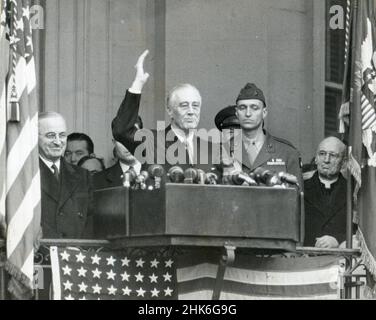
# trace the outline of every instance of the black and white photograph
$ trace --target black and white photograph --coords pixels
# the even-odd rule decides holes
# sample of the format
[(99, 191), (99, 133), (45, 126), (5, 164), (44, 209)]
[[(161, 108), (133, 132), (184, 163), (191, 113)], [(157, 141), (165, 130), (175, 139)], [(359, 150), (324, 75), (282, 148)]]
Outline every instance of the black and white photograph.
[(129, 316), (176, 318), (195, 315), (234, 318), (240, 313), (240, 300), (376, 300), (376, 196), (376, 102), (376, 0), (0, 0), (0, 300), (131, 300), (136, 303)]

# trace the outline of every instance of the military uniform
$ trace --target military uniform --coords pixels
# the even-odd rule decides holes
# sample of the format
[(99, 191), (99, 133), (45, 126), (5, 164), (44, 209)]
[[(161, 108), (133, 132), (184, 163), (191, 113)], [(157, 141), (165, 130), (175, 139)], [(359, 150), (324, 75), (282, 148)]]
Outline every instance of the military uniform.
[(266, 132), (265, 133), (265, 140), (253, 163), (250, 163), (250, 161), (242, 139), (242, 135), (236, 135), (229, 144), (225, 146), (224, 154), (224, 158), (228, 157), (229, 154), (232, 159), (223, 159), (229, 163), (233, 162), (235, 170), (250, 173), (260, 166), (276, 173), (285, 172), (292, 174), (297, 177), (301, 186), (302, 186), (302, 177), (300, 161), (300, 155), (298, 151), (289, 141), (275, 137)]

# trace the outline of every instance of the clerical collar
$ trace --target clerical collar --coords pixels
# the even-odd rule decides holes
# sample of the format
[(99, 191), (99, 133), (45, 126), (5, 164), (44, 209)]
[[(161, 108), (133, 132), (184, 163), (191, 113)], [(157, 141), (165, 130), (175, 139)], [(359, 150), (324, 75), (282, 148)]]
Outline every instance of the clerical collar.
[(50, 170), (52, 173), (53, 171), (53, 169), (51, 168), (54, 163), (55, 165), (58, 169), (60, 172), (60, 165), (61, 163), (60, 158), (55, 162), (53, 162), (44, 158), (40, 155), (40, 158), (46, 165)]
[(179, 141), (183, 143), (188, 142), (189, 144), (193, 144), (194, 132), (195, 130), (193, 129), (189, 130), (188, 138), (186, 135), (184, 131), (176, 126), (175, 124), (171, 124), (171, 128), (172, 130), (179, 140)]
[(338, 176), (336, 179), (332, 180), (328, 180), (323, 178), (319, 175), (318, 176), (320, 181), (325, 187), (325, 189), (331, 189), (331, 187), (334, 183), (338, 181)]
[[(138, 175), (140, 174), (141, 168), (141, 163), (138, 161), (137, 161), (131, 166), (133, 167), (137, 174)], [(129, 170), (130, 166), (131, 165), (128, 165), (120, 161), (119, 162), (122, 172), (125, 172)]]

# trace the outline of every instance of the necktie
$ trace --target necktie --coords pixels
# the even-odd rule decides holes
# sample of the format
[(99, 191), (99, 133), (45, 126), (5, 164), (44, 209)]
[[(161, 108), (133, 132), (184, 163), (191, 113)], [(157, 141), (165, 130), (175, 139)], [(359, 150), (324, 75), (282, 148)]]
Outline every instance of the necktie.
[(187, 139), (185, 139), (185, 148), (188, 155), (188, 160), (189, 164), (194, 164), (193, 161), (193, 148), (189, 142), (189, 140)]
[(248, 157), (251, 165), (253, 165), (254, 162), (258, 154), (258, 151), (255, 142), (247, 142), (245, 145)]
[(56, 180), (59, 181), (59, 173), (58, 169), (54, 163), (51, 167), (52, 171), (53, 169), (53, 174)]

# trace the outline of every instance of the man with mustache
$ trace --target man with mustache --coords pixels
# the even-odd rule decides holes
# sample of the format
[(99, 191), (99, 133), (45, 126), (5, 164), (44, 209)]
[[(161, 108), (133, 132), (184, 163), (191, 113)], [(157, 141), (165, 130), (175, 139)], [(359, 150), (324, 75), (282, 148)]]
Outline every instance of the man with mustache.
[[(142, 89), (150, 75), (144, 72), (144, 62), (145, 58), (148, 54), (148, 49), (139, 57), (136, 67), (136, 76), (131, 87), (127, 90), (126, 95), (112, 123), (112, 130), (115, 140), (121, 143), (133, 154), (141, 161), (141, 155), (145, 155), (144, 161), (150, 164), (158, 164), (163, 165), (166, 172), (171, 166), (178, 165), (184, 169), (191, 167), (196, 167), (208, 172), (212, 167), (212, 163), (219, 163), (219, 149), (214, 151), (214, 157), (212, 143), (204, 140), (197, 136), (195, 130), (199, 124), (202, 101), (201, 95), (197, 88), (190, 84), (182, 84), (178, 85), (171, 90), (167, 97), (167, 101), (166, 110), (170, 118), (170, 124), (163, 130), (149, 130), (150, 135), (145, 135), (142, 140), (137, 137), (141, 131), (134, 126), (138, 115)], [(205, 148), (201, 147), (205, 144)], [(138, 152), (142, 148), (142, 152)]]
[(43, 238), (57, 239), (58, 238), (90, 238), (92, 233), (91, 230), (91, 218), (89, 215), (92, 196), (92, 186), (89, 172), (82, 168), (67, 163), (63, 157), (66, 148), (67, 138), (67, 130), (65, 120), (59, 113), (51, 112), (44, 112), (39, 114), (38, 125), (39, 136), (38, 141), (40, 161), (39, 160), (41, 180), (41, 219)]

